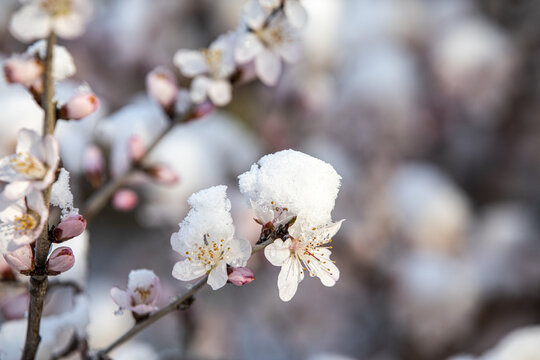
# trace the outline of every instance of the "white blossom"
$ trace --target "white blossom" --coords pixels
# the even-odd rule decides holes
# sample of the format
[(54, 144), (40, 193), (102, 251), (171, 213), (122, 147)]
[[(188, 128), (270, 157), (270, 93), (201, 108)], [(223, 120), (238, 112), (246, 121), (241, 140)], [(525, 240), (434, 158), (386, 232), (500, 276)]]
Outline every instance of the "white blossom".
[(55, 175), (59, 160), (59, 148), (56, 139), (51, 135), (47, 135), (42, 138), (38, 133), (32, 130), (22, 129), (18, 135), (16, 154), (11, 155), (0, 159), (0, 180), (8, 183), (3, 190), (2, 195), (7, 200), (15, 201), (22, 198), (34, 190), (40, 191), (46, 188), (54, 181)]
[(55, 32), (58, 36), (67, 39), (71, 39), (82, 35), (93, 11), (93, 7), (90, 0), (24, 0), (22, 8), (13, 15), (10, 25), (10, 32), (18, 39), (24, 42), (28, 42), (37, 39), (47, 37), (51, 31)]
[[(60, 81), (75, 75), (76, 69), (73, 58), (69, 52), (65, 47), (58, 45), (54, 45), (53, 50), (52, 73), (52, 77), (56, 80)], [(43, 61), (46, 57), (46, 52), (47, 44), (46, 40), (39, 40), (33, 44), (27, 49), (26, 53), (30, 54), (37, 57)]]
[(245, 266), (251, 254), (251, 247), (248, 241), (234, 238), (234, 228), (230, 212), (231, 206), (230, 202), (226, 195), (226, 186), (220, 185), (196, 192), (187, 201), (192, 208), (180, 226), (180, 230), (171, 236), (171, 244), (174, 250), (184, 256), (185, 260), (176, 263), (173, 269), (173, 276), (178, 279), (184, 281), (192, 280), (208, 274), (208, 283), (215, 291), (227, 283), (227, 265), (234, 267), (240, 267)]
[(193, 77), (190, 94), (193, 102), (197, 103), (201, 103), (208, 98), (216, 105), (223, 106), (231, 102), (232, 88), (229, 78), (234, 72), (236, 68), (234, 57), (234, 52), (236, 40), (236, 33), (230, 32), (220, 36), (212, 43), (208, 49), (196, 50), (188, 50), (182, 49), (177, 52), (174, 57), (174, 62), (184, 76)]
[(125, 291), (115, 287), (110, 290), (110, 294), (115, 303), (120, 306), (120, 310), (125, 309), (129, 310), (139, 315), (146, 314), (156, 309), (156, 304), (159, 298), (160, 286), (160, 281), (153, 271), (145, 269), (141, 269), (137, 270), (132, 270), (129, 275), (128, 286)]
[[(299, 0), (285, 0), (283, 6), (283, 10), (288, 20), (294, 27), (301, 28), (306, 25), (307, 19), (307, 12)], [(278, 8), (282, 5), (282, 0), (258, 0), (258, 4), (267, 11), (272, 11)]]
[(244, 11), (244, 20), (248, 26), (248, 30), (239, 36), (235, 53), (236, 61), (242, 64), (255, 60), (255, 72), (264, 84), (271, 86), (276, 84), (282, 69), (281, 59), (290, 62), (295, 61), (299, 56), (300, 47), (296, 30), (281, 11), (269, 16), (266, 11), (256, 0), (252, 0), (246, 4)]
[(311, 225), (298, 223), (292, 226), (289, 230), (290, 237), (285, 240), (279, 238), (265, 248), (265, 256), (274, 266), (281, 266), (278, 281), (279, 296), (284, 301), (289, 301), (295, 294), (299, 283), (304, 279), (304, 271), (307, 270), (312, 277), (317, 276), (321, 281), (323, 285), (329, 287), (334, 286), (340, 275), (339, 270), (330, 258), (331, 252), (331, 247), (327, 246), (339, 229), (343, 220), (318, 227), (311, 227)]

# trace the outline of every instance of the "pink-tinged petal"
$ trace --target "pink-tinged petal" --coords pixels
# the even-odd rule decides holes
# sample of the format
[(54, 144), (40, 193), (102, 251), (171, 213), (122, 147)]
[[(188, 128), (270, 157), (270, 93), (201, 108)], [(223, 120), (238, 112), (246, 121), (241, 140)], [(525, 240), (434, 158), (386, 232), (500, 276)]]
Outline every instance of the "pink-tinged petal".
[(257, 0), (249, 0), (244, 6), (242, 10), (243, 18), (249, 27), (253, 29), (260, 29), (263, 25), (266, 19), (268, 14), (265, 10)]
[(101, 177), (103, 173), (104, 163), (105, 162), (104, 158), (103, 153), (99, 147), (95, 145), (89, 145), (85, 150), (83, 156), (83, 166), (84, 172), (88, 175), (98, 176)]
[(47, 261), (46, 268), (49, 275), (57, 275), (70, 269), (74, 266), (75, 260), (74, 255), (72, 251), (69, 247), (59, 247), (52, 252), (49, 257)]
[(283, 266), (286, 261), (291, 257), (291, 252), (290, 248), (291, 244), (291, 240), (289, 239), (284, 242), (280, 239), (276, 239), (273, 243), (267, 246), (264, 250), (265, 256), (270, 263), (275, 266)]
[(289, 257), (285, 263), (284, 263), (278, 276), (278, 284), (279, 296), (282, 301), (286, 302), (292, 299), (297, 290), (299, 284), (303, 279), (303, 272), (302, 267), (299, 260), (294, 257)]
[(228, 276), (228, 281), (233, 284), (237, 286), (241, 286), (252, 282), (255, 278), (252, 271), (248, 268), (244, 267), (239, 267), (235, 268), (227, 268)]
[(62, 242), (73, 238), (83, 233), (86, 228), (87, 223), (82, 215), (73, 215), (61, 221), (55, 229), (54, 228), (53, 234), (57, 242)]
[(188, 260), (184, 260), (176, 263), (173, 268), (172, 272), (172, 276), (179, 280), (184, 281), (189, 281), (200, 277), (206, 274), (207, 269), (204, 263), (198, 261), (194, 262)]
[(254, 59), (263, 49), (263, 45), (255, 34), (251, 33), (245, 33), (239, 36), (235, 50), (235, 58), (238, 63), (244, 64)]
[(215, 106), (209, 101), (206, 101), (202, 103), (197, 105), (193, 111), (193, 118), (201, 118), (211, 113), (215, 110)]
[(146, 304), (138, 304), (138, 305), (130, 307), (128, 309), (133, 312), (139, 315), (144, 315), (150, 313), (155, 310), (155, 306)]
[(24, 198), (31, 188), (31, 181), (14, 181), (16, 182), (9, 183), (5, 186), (2, 195), (7, 199), (11, 201), (15, 201), (19, 199)]
[(178, 50), (174, 56), (173, 62), (180, 70), (183, 75), (187, 77), (193, 77), (208, 71), (208, 70), (203, 54), (199, 51), (182, 49)]
[(227, 276), (226, 262), (222, 259), (210, 272), (208, 278), (207, 283), (211, 286), (213, 290), (217, 290), (225, 285), (227, 282), (228, 277)]
[(12, 16), (9, 29), (12, 35), (22, 42), (28, 42), (36, 39), (45, 38), (48, 34), (51, 28), (51, 20), (47, 13), (40, 8), (37, 4), (30, 4), (25, 6), (24, 6)]
[(72, 13), (58, 18), (53, 21), (53, 25), (54, 29), (58, 36), (67, 39), (73, 39), (80, 36), (84, 33), (85, 27), (85, 19), (77, 13), (73, 12)]
[(203, 102), (206, 100), (208, 87), (211, 81), (208, 77), (204, 76), (197, 76), (191, 83), (190, 93), (191, 99), (193, 102), (198, 104)]
[(14, 296), (12, 296), (3, 301), (0, 307), (2, 315), (5, 320), (11, 320), (20, 319), (24, 318), (25, 314), (28, 310), (30, 298), (28, 291)]
[(4, 258), (11, 267), (15, 271), (23, 273), (30, 271), (34, 268), (34, 260), (33, 251), (30, 245), (25, 245), (12, 252), (4, 254)]
[(130, 307), (131, 305), (131, 299), (129, 295), (126, 291), (122, 290), (117, 287), (113, 287), (110, 291), (110, 295), (113, 301), (121, 308), (126, 309)]
[(115, 209), (121, 211), (129, 211), (135, 208), (138, 203), (138, 198), (137, 194), (133, 191), (128, 189), (120, 189), (113, 195), (112, 204)]
[(38, 60), (33, 57), (27, 56), (20, 56), (16, 57), (12, 57), (4, 62), (4, 72), (7, 83), (19, 83), (24, 86), (29, 87), (39, 82), (43, 72), (43, 66)]
[(221, 79), (223, 80), (212, 80), (208, 85), (208, 96), (213, 103), (217, 106), (224, 106), (231, 102), (232, 94), (232, 86), (229, 81)]
[(70, 98), (66, 104), (64, 104), (60, 110), (60, 113), (63, 119), (70, 120), (80, 120), (90, 115), (96, 111), (99, 107), (100, 102), (96, 95), (92, 93), (82, 93), (74, 96)]
[(280, 57), (272, 51), (266, 48), (264, 48), (257, 56), (255, 62), (255, 66), (256, 72), (258, 76), (264, 84), (268, 86), (272, 86), (276, 84), (279, 78), (281, 71), (282, 66)]
[(292, 26), (298, 28), (302, 28), (307, 24), (308, 15), (306, 10), (298, 0), (287, 0), (284, 5), (284, 9), (287, 19)]
[(170, 70), (159, 66), (146, 75), (146, 87), (148, 95), (165, 109), (169, 109), (174, 105), (178, 92), (178, 87), (174, 76)]

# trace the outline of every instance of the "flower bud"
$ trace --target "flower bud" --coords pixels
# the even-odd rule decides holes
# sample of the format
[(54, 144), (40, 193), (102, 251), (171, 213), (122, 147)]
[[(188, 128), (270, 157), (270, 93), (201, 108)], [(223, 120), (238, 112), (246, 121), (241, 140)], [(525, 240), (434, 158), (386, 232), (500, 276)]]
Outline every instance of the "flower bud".
[(92, 186), (97, 187), (101, 186), (103, 180), (104, 158), (103, 154), (101, 150), (98, 146), (94, 145), (89, 145), (85, 150), (83, 156), (83, 168), (84, 172)]
[(136, 206), (138, 202), (138, 198), (137, 194), (133, 191), (128, 189), (119, 189), (114, 195), (112, 200), (112, 204), (114, 208), (120, 211), (128, 211), (132, 210)]
[(159, 66), (146, 75), (146, 85), (149, 96), (161, 105), (167, 112), (173, 108), (178, 91), (178, 87), (174, 75), (167, 69)]
[(241, 286), (247, 284), (251, 282), (255, 279), (253, 273), (249, 268), (245, 267), (239, 267), (235, 268), (231, 267), (227, 269), (228, 277), (228, 282), (229, 282), (237, 286)]
[(193, 111), (193, 118), (200, 118), (214, 111), (215, 107), (212, 102), (208, 101), (206, 101), (202, 103), (197, 105)]
[(146, 147), (139, 135), (132, 135), (130, 138), (128, 143), (129, 151), (130, 156), (133, 161), (138, 161), (142, 159), (146, 152)]
[(154, 165), (146, 169), (146, 171), (154, 180), (164, 185), (173, 185), (179, 182), (179, 176), (171, 169), (167, 166), (163, 165)]
[(72, 250), (68, 247), (59, 247), (52, 252), (49, 257), (46, 264), (47, 273), (50, 275), (57, 275), (68, 270), (74, 266), (75, 260)]
[(25, 245), (12, 252), (4, 254), (4, 258), (9, 265), (16, 271), (20, 272), (21, 274), (28, 275), (34, 268), (34, 260), (33, 251), (30, 245)]
[(60, 116), (62, 119), (79, 120), (91, 114), (97, 110), (100, 104), (99, 100), (95, 94), (91, 93), (83, 93), (72, 96), (67, 103), (62, 106), (60, 110)]
[(24, 318), (25, 314), (28, 309), (30, 297), (28, 292), (24, 292), (15, 296), (10, 297), (3, 302), (0, 306), (0, 310), (4, 319), (7, 320), (11, 320), (20, 319)]
[(56, 241), (54, 242), (62, 242), (73, 238), (81, 234), (85, 230), (87, 223), (85, 218), (81, 215), (75, 215), (68, 217), (60, 222), (53, 232), (54, 237)]
[(20, 56), (18, 57), (12, 57), (4, 62), (4, 71), (5, 77), (8, 83), (19, 83), (27, 87), (29, 87), (39, 82), (40, 82), (43, 71), (43, 66), (36, 58), (29, 56)]

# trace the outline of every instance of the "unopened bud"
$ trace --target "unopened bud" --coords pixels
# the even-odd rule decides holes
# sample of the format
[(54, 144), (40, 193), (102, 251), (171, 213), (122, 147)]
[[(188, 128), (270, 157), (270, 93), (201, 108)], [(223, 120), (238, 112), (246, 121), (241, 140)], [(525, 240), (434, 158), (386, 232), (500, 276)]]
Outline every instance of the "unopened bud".
[(83, 166), (84, 172), (92, 186), (97, 187), (101, 186), (103, 180), (104, 158), (103, 154), (101, 150), (98, 146), (94, 145), (89, 145), (85, 150), (83, 156)]
[(163, 165), (154, 165), (147, 168), (146, 171), (154, 180), (164, 185), (173, 185), (179, 182), (179, 177), (172, 169), (167, 166)]
[(28, 309), (30, 297), (28, 292), (24, 292), (15, 296), (10, 297), (3, 302), (0, 307), (0, 310), (4, 319), (7, 320), (11, 320), (20, 319), (24, 318), (25, 314)]
[(167, 69), (159, 66), (146, 75), (146, 85), (149, 96), (157, 102), (168, 112), (173, 109), (178, 91), (178, 87), (174, 75)]
[(214, 111), (215, 107), (213, 103), (209, 101), (206, 101), (202, 103), (197, 105), (196, 105), (193, 111), (193, 118), (200, 118)]
[(47, 273), (50, 275), (57, 275), (70, 269), (74, 266), (75, 260), (72, 250), (68, 247), (59, 247), (53, 251), (50, 255), (48, 260), (46, 264)]
[(249, 268), (245, 267), (239, 267), (235, 268), (230, 266), (227, 270), (228, 276), (228, 282), (229, 282), (237, 286), (241, 286), (247, 284), (251, 282), (255, 279), (253, 273)]
[(34, 260), (33, 251), (30, 245), (25, 245), (12, 252), (4, 254), (4, 258), (9, 265), (16, 271), (20, 272), (21, 274), (28, 275), (34, 268)]
[(26, 87), (30, 87), (40, 82), (43, 71), (43, 66), (37, 59), (31, 56), (20, 56), (18, 57), (14, 57), (9, 59), (4, 62), (4, 71), (5, 77), (8, 83), (20, 83)]
[(68, 217), (60, 222), (53, 232), (54, 237), (56, 242), (62, 242), (73, 238), (80, 235), (85, 230), (87, 223), (85, 218), (81, 215), (74, 215), (69, 217)]
[(114, 208), (120, 211), (128, 211), (132, 210), (136, 206), (138, 202), (138, 198), (137, 194), (133, 191), (128, 189), (119, 189), (114, 195), (112, 200), (112, 204)]
[(142, 140), (140, 136), (136, 135), (132, 135), (129, 140), (128, 142), (129, 152), (130, 156), (133, 161), (138, 161), (142, 159), (146, 152), (146, 147)]
[(63, 119), (75, 120), (79, 120), (90, 115), (98, 109), (100, 102), (96, 95), (92, 93), (83, 93), (72, 96), (67, 103), (62, 106), (60, 110), (60, 117)]

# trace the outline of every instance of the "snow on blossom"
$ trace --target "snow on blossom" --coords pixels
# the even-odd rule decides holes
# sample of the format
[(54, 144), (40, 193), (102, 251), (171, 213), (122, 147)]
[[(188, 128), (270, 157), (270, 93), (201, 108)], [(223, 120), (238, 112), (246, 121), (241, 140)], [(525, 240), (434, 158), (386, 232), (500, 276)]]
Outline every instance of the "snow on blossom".
[[(65, 47), (56, 44), (53, 49), (52, 75), (55, 80), (61, 81), (74, 75), (76, 71), (76, 69), (73, 58), (69, 52)], [(43, 61), (46, 57), (46, 52), (47, 44), (46, 40), (39, 40), (33, 44), (27, 49), (27, 53), (36, 56)]]
[(72, 39), (82, 35), (93, 11), (92, 1), (88, 0), (24, 0), (22, 8), (13, 15), (10, 25), (10, 33), (21, 41), (27, 42), (37, 39), (47, 37), (52, 30), (60, 37), (67, 39)]
[(284, 150), (279, 152), (262, 157), (250, 170), (239, 176), (239, 184), (240, 190), (250, 201), (260, 220), (264, 223), (271, 221), (277, 216), (280, 218), (296, 216), (304, 223), (318, 224), (328, 224), (331, 220), (331, 214), (339, 190), (341, 177), (330, 164), (301, 152), (293, 150)]
[(12, 252), (21, 246), (32, 243), (40, 234), (47, 221), (48, 215), (48, 210), (45, 206), (42, 194), (38, 191), (34, 191), (25, 196), (27, 198), (22, 198), (6, 207), (6, 208), (0, 211), (0, 253)]
[(52, 184), (50, 203), (55, 206), (59, 207), (61, 210), (61, 219), (63, 220), (69, 217), (73, 216), (78, 215), (80, 209), (73, 207), (73, 195), (69, 183), (70, 176), (69, 172), (65, 169), (61, 167), (60, 173), (56, 182)]
[(171, 244), (174, 250), (186, 258), (176, 263), (173, 269), (173, 276), (178, 279), (184, 281), (192, 280), (208, 274), (208, 283), (214, 291), (224, 286), (227, 281), (227, 265), (238, 267), (245, 266), (251, 254), (251, 247), (248, 241), (234, 237), (235, 230), (230, 212), (231, 204), (226, 195), (227, 186), (221, 185), (202, 190), (190, 196), (187, 203), (192, 207), (183, 221), (179, 225), (181, 230), (171, 235)]
[(128, 286), (126, 290), (122, 290), (117, 287), (111, 287), (110, 294), (114, 302), (120, 307), (119, 312), (124, 309), (129, 310), (139, 315), (143, 315), (151, 312), (156, 309), (156, 304), (158, 300), (160, 291), (160, 281), (153, 271), (145, 269), (139, 269), (130, 271), (128, 282)]
[(281, 268), (278, 278), (278, 284), (279, 296), (284, 301), (290, 301), (296, 292), (298, 285), (304, 278), (304, 271), (307, 270), (312, 277), (317, 276), (323, 285), (329, 287), (334, 286), (340, 275), (339, 270), (330, 258), (331, 253), (329, 244), (334, 236), (340, 228), (343, 220), (318, 227), (313, 227), (309, 224), (295, 223), (289, 230), (290, 236), (286, 239), (277, 239), (271, 244), (266, 247), (264, 252), (267, 259), (275, 266), (280, 266)]
[(211, 44), (209, 48), (198, 51), (181, 49), (174, 55), (174, 63), (180, 70), (184, 76), (193, 77), (190, 94), (192, 101), (198, 104), (204, 102), (208, 97), (216, 106), (223, 106), (227, 104), (231, 101), (232, 93), (232, 86), (228, 78), (234, 73), (236, 68), (234, 56), (234, 52), (237, 34), (233, 31), (220, 36)]
[(540, 358), (540, 326), (528, 326), (513, 331), (499, 342), (496, 346), (481, 357), (484, 360), (530, 360)]
[(22, 129), (18, 135), (16, 154), (11, 155), (0, 159), (0, 181), (8, 182), (3, 191), (2, 196), (9, 200), (14, 201), (23, 197), (34, 190), (41, 191), (50, 185), (54, 180), (55, 174), (59, 160), (59, 148), (56, 139), (51, 135), (47, 135), (43, 138), (35, 131), (26, 129)]
[(297, 32), (282, 12), (278, 12), (269, 16), (256, 0), (252, 0), (246, 4), (244, 11), (244, 20), (249, 28), (238, 37), (235, 53), (235, 57), (236, 61), (243, 65), (255, 59), (255, 72), (264, 84), (271, 86), (276, 84), (282, 69), (281, 58), (288, 62), (293, 62), (299, 58), (300, 46)]

